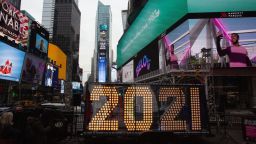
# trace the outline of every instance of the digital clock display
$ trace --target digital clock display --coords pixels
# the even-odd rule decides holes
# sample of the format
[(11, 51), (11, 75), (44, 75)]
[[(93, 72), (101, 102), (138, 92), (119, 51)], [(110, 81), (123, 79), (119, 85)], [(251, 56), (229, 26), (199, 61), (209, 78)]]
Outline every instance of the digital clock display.
[(105, 85), (93, 85), (90, 95), (90, 98), (92, 110), (89, 117), (91, 118), (86, 128), (87, 132), (145, 132), (151, 131), (158, 132), (182, 132), (191, 133), (195, 132), (199, 133), (208, 131), (208, 122), (205, 93), (205, 89), (203, 85), (146, 85), (138, 84), (134, 85), (126, 84), (109, 84)]

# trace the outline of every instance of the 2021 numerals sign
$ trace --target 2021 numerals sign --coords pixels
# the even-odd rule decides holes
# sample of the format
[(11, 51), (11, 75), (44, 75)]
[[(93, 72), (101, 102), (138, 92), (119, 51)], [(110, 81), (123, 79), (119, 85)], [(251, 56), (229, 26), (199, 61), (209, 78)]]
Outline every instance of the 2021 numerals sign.
[[(201, 117), (200, 92), (198, 87), (189, 87), (189, 97), (185, 95), (182, 87), (173, 86), (160, 86), (159, 88), (158, 103), (162, 103), (167, 102), (170, 97), (172, 101), (169, 105), (159, 117), (159, 130), (162, 131), (198, 131), (202, 130)], [(152, 91), (150, 86), (129, 86), (124, 94), (123, 103), (124, 106), (123, 111), (123, 122), (125, 126), (128, 131), (146, 131), (150, 130), (153, 123), (153, 117), (154, 109), (153, 102), (154, 92)], [(93, 117), (89, 124), (88, 130), (95, 131), (119, 131), (119, 123), (117, 119), (108, 120), (109, 115), (117, 108), (119, 101), (119, 94), (116, 86), (106, 86), (100, 85), (94, 87), (91, 93), (90, 98), (91, 101), (95, 102), (100, 100), (100, 97), (107, 97), (107, 101)], [(135, 115), (136, 115), (135, 104), (136, 106), (135, 100), (138, 96), (143, 100), (142, 108), (143, 106), (142, 115), (142, 120), (136, 120)], [(190, 118), (177, 118), (185, 107), (190, 108)], [(190, 123), (190, 125), (187, 124)]]

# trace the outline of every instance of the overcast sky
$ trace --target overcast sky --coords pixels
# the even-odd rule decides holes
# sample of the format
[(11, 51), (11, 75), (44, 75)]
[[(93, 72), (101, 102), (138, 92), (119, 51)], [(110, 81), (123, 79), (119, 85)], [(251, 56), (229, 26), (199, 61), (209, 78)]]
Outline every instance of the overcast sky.
[[(96, 13), (98, 0), (79, 0), (79, 8), (81, 12), (81, 18), (80, 39), (80, 57), (79, 61), (80, 67), (82, 67), (84, 71), (83, 83), (87, 78), (87, 75), (90, 73), (91, 69), (91, 58), (93, 55), (93, 51), (95, 47), (95, 27)], [(112, 17), (112, 48), (114, 51), (114, 56), (116, 59), (116, 48), (118, 41), (120, 38), (123, 32), (121, 13), (121, 10), (123, 10), (127, 9), (128, 1), (129, 0), (100, 0), (106, 5), (111, 5)], [(41, 23), (42, 17), (43, 0), (33, 0), (33, 2), (30, 0), (22, 0), (21, 9), (24, 10), (28, 11), (37, 21)]]

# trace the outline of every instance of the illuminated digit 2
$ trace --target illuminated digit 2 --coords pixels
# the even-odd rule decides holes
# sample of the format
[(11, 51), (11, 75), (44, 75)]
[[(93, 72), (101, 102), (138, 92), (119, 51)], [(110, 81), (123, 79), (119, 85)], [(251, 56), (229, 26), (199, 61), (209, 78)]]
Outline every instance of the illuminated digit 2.
[(200, 101), (199, 92), (199, 88), (190, 88), (191, 102), (191, 108), (192, 124), (192, 130), (201, 130), (201, 123), (200, 108)]
[(187, 129), (186, 122), (185, 120), (175, 120), (175, 119), (185, 104), (185, 97), (183, 91), (179, 88), (171, 88), (165, 87), (167, 88), (161, 88), (160, 90), (159, 101), (162, 102), (166, 102), (168, 97), (173, 97), (174, 99), (168, 110), (164, 112), (164, 114), (160, 117), (161, 123), (161, 130), (166, 131), (182, 131)]
[[(152, 104), (152, 93), (149, 86), (138, 86), (136, 87), (129, 87), (126, 92), (125, 94), (124, 103), (125, 101), (124, 108), (124, 122), (129, 132), (130, 131), (144, 131), (149, 130), (152, 124), (152, 119), (153, 121), (152, 115), (153, 111)], [(143, 97), (143, 120), (141, 121), (137, 121), (135, 120), (134, 103), (134, 98), (137, 96)]]
[(114, 109), (118, 104), (118, 94), (115, 87), (99, 86), (95, 86), (91, 94), (91, 100), (94, 101), (99, 101), (99, 100), (101, 96), (105, 96), (109, 98), (109, 99), (105, 104), (93, 118), (89, 124), (89, 130), (98, 130), (107, 131), (105, 130), (113, 131), (117, 131), (118, 129), (118, 120), (106, 120), (107, 118)]

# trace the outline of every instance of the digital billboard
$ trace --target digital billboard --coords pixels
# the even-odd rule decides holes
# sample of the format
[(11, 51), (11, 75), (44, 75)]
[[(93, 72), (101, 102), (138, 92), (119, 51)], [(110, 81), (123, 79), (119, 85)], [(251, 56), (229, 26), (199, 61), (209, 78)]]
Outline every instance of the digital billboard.
[(46, 65), (45, 80), (45, 86), (52, 87), (57, 87), (58, 85), (58, 67), (57, 67), (52, 64), (48, 64)]
[(255, 29), (256, 17), (242, 17), (243, 13), (233, 13), (232, 15), (228, 13), (220, 13), (216, 15), (220, 17), (213, 17), (217, 14), (208, 16), (214, 18), (195, 18), (186, 20), (168, 33), (159, 41), (159, 52), (160, 50), (159, 58), (161, 61), (160, 66), (164, 65), (168, 69), (183, 69), (192, 68), (196, 65), (206, 66), (208, 64), (212, 64), (216, 68), (238, 68), (255, 66), (256, 48), (256, 39), (255, 41), (256, 34)]
[(40, 51), (44, 53), (47, 53), (48, 49), (48, 41), (38, 34), (36, 34), (36, 46), (35, 47)]
[(104, 24), (101, 24), (100, 27), (100, 31), (108, 31), (108, 25)]
[(72, 82), (72, 89), (75, 90), (80, 90), (81, 89), (80, 84), (80, 82)]
[(245, 117), (245, 119), (244, 117), (242, 121), (243, 133), (244, 139), (248, 141), (255, 142), (256, 142), (256, 121), (255, 117)]
[(96, 84), (92, 86), (92, 90), (88, 98), (91, 102), (92, 112), (89, 113), (88, 117), (91, 118), (86, 126), (85, 133), (97, 132), (101, 135), (105, 133), (109, 135), (128, 134), (139, 133), (141, 134), (149, 132), (155, 132), (159, 133), (183, 135), (202, 134), (208, 134), (208, 121), (206, 103), (205, 90), (203, 85), (163, 85), (157, 84), (153, 85), (141, 84), (132, 85), (124, 84), (116, 85), (118, 84), (112, 84), (100, 85)]
[(45, 64), (46, 64), (45, 60), (42, 59), (35, 56), (31, 54), (26, 54), (26, 56), (23, 67), (22, 72), (22, 81), (24, 81), (30, 83), (37, 84), (41, 85), (42, 84), (43, 74), (44, 76)]
[(47, 57), (48, 49), (49, 33), (46, 29), (37, 22), (35, 21), (33, 21), (31, 25), (30, 43), (30, 51), (35, 54), (42, 57)]
[(21, 72), (24, 60), (25, 54), (25, 52), (19, 50), (1, 41), (0, 42), (0, 79), (8, 80), (13, 81), (19, 82), (20, 80)]
[[(190, 19), (189, 22), (190, 31), (191, 51), (191, 56), (194, 57), (197, 63), (210, 63), (219, 64), (216, 66), (221, 67), (238, 68), (254, 66), (254, 58), (256, 55), (256, 42), (255, 38), (256, 36), (255, 25), (256, 21), (256, 17), (244, 17), (232, 18), (213, 18), (207, 19), (203, 18), (199, 19)], [(208, 49), (209, 52), (205, 51)]]
[(161, 60), (159, 64), (162, 67), (164, 67), (168, 69), (178, 69), (186, 64), (187, 59), (190, 55), (190, 42), (189, 25), (189, 21), (187, 20), (174, 29), (160, 40), (159, 41), (159, 57)]
[(29, 22), (29, 18), (22, 13), (17, 9), (7, 0), (1, 0), (0, 3), (0, 33), (9, 37), (10, 39), (15, 40), (19, 42), (21, 42), (21, 44), (26, 44), (26, 43), (28, 39), (28, 32), (29, 28), (28, 24)]
[(64, 83), (65, 83), (64, 80), (61, 80), (61, 88), (60, 93), (63, 94), (64, 94), (65, 90), (63, 89), (65, 88)]
[(122, 69), (122, 82), (134, 82), (134, 62), (132, 59), (130, 62), (125, 65)]
[(105, 57), (99, 57), (98, 64), (98, 81), (101, 82), (106, 82), (107, 74), (107, 62)]
[(48, 55), (48, 59), (49, 58), (54, 61), (56, 61), (56, 65), (60, 66), (59, 67), (59, 70), (58, 79), (66, 80), (66, 71), (67, 55), (60, 49), (61, 48), (56, 45), (49, 43)]
[(159, 54), (158, 49), (158, 45), (157, 41), (154, 41), (150, 44), (140, 52), (137, 55), (134, 59), (134, 74), (135, 78), (139, 77), (140, 76), (151, 72), (155, 70), (159, 69), (159, 60), (158, 56)]

